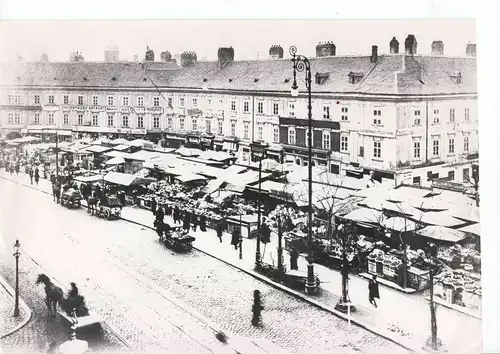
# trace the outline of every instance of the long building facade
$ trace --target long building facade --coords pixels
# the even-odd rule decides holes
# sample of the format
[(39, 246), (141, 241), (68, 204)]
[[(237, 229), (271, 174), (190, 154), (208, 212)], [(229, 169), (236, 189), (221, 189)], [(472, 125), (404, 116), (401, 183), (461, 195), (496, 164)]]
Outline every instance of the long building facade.
[[(260, 142), (265, 146), (268, 157), (307, 165), (307, 94), (302, 72), (297, 77), (301, 92), (297, 98), (290, 94), (293, 78), (291, 59), (283, 59), (283, 48), (274, 45), (269, 52), (270, 60), (234, 61), (234, 48), (219, 48), (217, 61), (198, 61), (195, 52), (183, 52), (179, 66), (162, 54), (162, 62), (154, 62), (149, 48), (144, 62), (23, 62), (1, 65), (0, 128), (3, 136), (13, 132), (70, 135), (85, 133), (148, 136), (172, 147), (186, 146), (235, 152), (242, 163), (252, 160), (252, 142)], [(379, 54), (377, 46), (373, 46), (368, 56), (337, 56), (335, 46), (332, 42), (318, 44), (315, 57), (310, 59), (312, 75), (313, 165), (323, 166), (333, 173), (359, 176), (374, 171), (398, 184), (403, 183), (425, 184), (437, 178), (460, 182), (467, 180), (471, 174), (471, 165), (478, 160), (478, 125), (475, 45), (468, 44), (463, 57), (445, 57), (443, 42), (434, 42), (431, 55), (418, 55), (416, 37), (409, 35), (404, 44), (404, 52), (399, 53), (399, 44), (394, 37), (389, 44), (389, 54)]]

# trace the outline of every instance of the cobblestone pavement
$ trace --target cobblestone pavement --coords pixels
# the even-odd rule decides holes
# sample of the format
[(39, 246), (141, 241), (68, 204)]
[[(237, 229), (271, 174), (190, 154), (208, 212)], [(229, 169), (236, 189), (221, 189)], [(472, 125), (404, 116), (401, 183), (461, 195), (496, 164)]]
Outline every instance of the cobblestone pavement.
[[(84, 210), (68, 210), (52, 202), (51, 197), (9, 182), (0, 181), (0, 193), (11, 202), (0, 202), (4, 218), (2, 234), (22, 235), (20, 240), (26, 252), (34, 257), (52, 275), (64, 284), (75, 280), (87, 297), (91, 309), (96, 309), (119, 334), (136, 346), (141, 347), (141, 341), (153, 339), (161, 347), (169, 345), (165, 343), (173, 339), (176, 330), (161, 322), (164, 315), (155, 317), (154, 313), (159, 311), (174, 312), (175, 308), (157, 293), (167, 291), (229, 332), (249, 337), (261, 337), (271, 340), (290, 352), (301, 353), (360, 353), (396, 353), (405, 351), (392, 343), (355, 326), (350, 327), (342, 320), (267, 285), (210, 257), (198, 252), (185, 255), (174, 254), (158, 243), (156, 235), (151, 231), (121, 220), (107, 222), (88, 215)], [(253, 289), (260, 289), (264, 298), (263, 328), (254, 328), (250, 324)], [(24, 215), (30, 215), (29, 223), (13, 223), (21, 205), (25, 207)], [(180, 313), (178, 320), (184, 320), (187, 315)]]
[(28, 321), (31, 314), (30, 312), (25, 310), (21, 305), (19, 308), (19, 317), (14, 317), (15, 300), (13, 295), (13, 291), (7, 290), (0, 278), (0, 338), (1, 338), (11, 333)]

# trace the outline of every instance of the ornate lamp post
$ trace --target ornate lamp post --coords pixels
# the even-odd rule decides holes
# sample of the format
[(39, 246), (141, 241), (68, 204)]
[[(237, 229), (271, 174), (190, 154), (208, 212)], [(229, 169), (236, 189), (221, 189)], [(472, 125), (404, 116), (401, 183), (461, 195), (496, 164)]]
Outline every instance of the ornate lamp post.
[(251, 148), (252, 154), (258, 158), (259, 162), (259, 173), (258, 196), (258, 228), (256, 244), (256, 248), (255, 267), (256, 269), (260, 268), (261, 262), (260, 243), (261, 245), (261, 190), (262, 168), (262, 161), (265, 157), (265, 145), (258, 142), (251, 142)]
[(429, 265), (430, 299), (431, 331), (431, 335), (427, 343), (435, 351), (441, 348), (441, 343), (437, 335), (437, 327), (436, 310), (436, 306), (434, 302), (434, 276), (439, 270), (439, 264), (437, 260), (437, 248), (435, 244), (431, 243), (429, 245)]
[(342, 295), (335, 307), (338, 310), (344, 313), (348, 313), (355, 312), (356, 310), (355, 306), (353, 306), (350, 300), (348, 283), (349, 277), (349, 269), (350, 267), (347, 255), (348, 239), (349, 235), (353, 230), (352, 226), (348, 224), (347, 225), (341, 224), (337, 228), (338, 236), (342, 243), (342, 271), (341, 269), (342, 277)]
[(318, 291), (314, 277), (314, 267), (312, 253), (312, 105), (311, 90), (312, 80), (310, 64), (309, 60), (305, 56), (297, 55), (297, 49), (295, 46), (291, 46), (289, 50), (292, 57), (293, 67), (293, 81), (291, 93), (292, 97), (297, 97), (299, 94), (296, 78), (297, 72), (303, 72), (305, 69), (306, 77), (306, 84), (308, 99), (308, 255), (307, 259), (308, 263), (308, 274), (305, 288), (305, 292), (309, 294), (314, 294)]
[(16, 240), (16, 242), (14, 246), (14, 254), (16, 261), (16, 275), (15, 296), (15, 302), (14, 317), (19, 317), (20, 314), (19, 309), (19, 258), (20, 254), (19, 250), (20, 248), (20, 244), (18, 240)]

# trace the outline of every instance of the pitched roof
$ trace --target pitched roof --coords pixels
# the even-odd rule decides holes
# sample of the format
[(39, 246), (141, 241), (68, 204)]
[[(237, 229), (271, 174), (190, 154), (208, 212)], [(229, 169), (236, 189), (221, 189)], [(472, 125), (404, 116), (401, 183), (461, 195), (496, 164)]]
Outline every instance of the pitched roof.
[[(155, 89), (150, 79), (159, 87), (166, 88), (220, 89), (224, 90), (290, 92), (293, 73), (290, 59), (233, 61), (221, 68), (218, 61), (199, 61), (182, 68), (174, 64), (165, 63), (159, 68), (151, 69), (147, 63), (143, 68), (140, 63), (55, 62), (17, 63), (0, 65), (0, 77), (4, 77), (5, 83), (28, 85), (79, 87), (147, 87)], [(318, 85), (313, 79), (312, 91), (316, 93), (354, 93), (377, 94), (432, 94), (477, 93), (476, 58), (431, 56), (396, 54), (394, 55), (381, 55), (376, 63), (371, 63), (370, 56), (335, 56), (310, 58), (311, 71), (328, 75), (327, 79)], [(364, 73), (363, 79), (358, 83), (351, 84), (349, 78), (351, 72)], [(459, 72), (462, 80), (458, 83), (452, 79)]]

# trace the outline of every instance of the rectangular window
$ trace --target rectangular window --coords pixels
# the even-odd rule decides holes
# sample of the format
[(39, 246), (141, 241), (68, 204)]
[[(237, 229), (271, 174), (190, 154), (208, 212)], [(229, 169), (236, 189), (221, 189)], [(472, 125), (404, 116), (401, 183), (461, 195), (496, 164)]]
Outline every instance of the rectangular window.
[(341, 120), (344, 121), (348, 121), (348, 107), (342, 107), (341, 110)]
[(138, 96), (140, 97), (137, 97), (137, 106), (141, 106), (140, 107), (144, 106), (144, 98), (142, 96)]
[(153, 117), (153, 127), (154, 129), (158, 129), (160, 126), (160, 117), (156, 115), (154, 116)]
[(112, 96), (108, 96), (108, 106), (113, 106), (114, 104), (114, 97)]
[(245, 123), (244, 126), (244, 139), (249, 139), (249, 124)]
[(98, 116), (99, 115), (95, 114), (92, 117), (92, 124), (93, 126), (97, 126), (99, 125)]
[(93, 96), (92, 101), (93, 105), (95, 106), (99, 104), (98, 96)]
[(421, 145), (420, 141), (414, 141), (414, 158), (418, 160), (420, 159), (421, 151)]
[(465, 182), (469, 182), (470, 180), (469, 172), (469, 168), (465, 168), (464, 170), (463, 168), (463, 181)]
[(69, 115), (68, 113), (64, 113), (63, 116), (63, 125), (69, 125)]
[(249, 103), (250, 102), (246, 101), (244, 103), (244, 112), (247, 113), (249, 112)]
[(236, 136), (236, 122), (232, 121), (231, 124), (231, 136)]
[(420, 120), (421, 111), (419, 110), (415, 110), (414, 113), (414, 125), (418, 126), (421, 125), (421, 118)]
[(223, 122), (224, 121), (220, 120), (218, 122), (218, 133), (219, 135), (223, 135)]
[(374, 153), (373, 157), (376, 158), (381, 158), (381, 141), (374, 141)]
[(294, 145), (296, 144), (296, 134), (294, 129), (291, 129), (289, 128), (288, 136), (288, 140), (289, 144)]
[(168, 106), (171, 108), (173, 108), (173, 101), (172, 97), (168, 97)]
[(173, 121), (172, 117), (168, 117), (167, 120), (167, 128), (171, 129), (173, 125)]
[(8, 101), (9, 105), (11, 103), (13, 103), (13, 95), (8, 95)]
[(433, 157), (439, 157), (439, 140), (435, 139), (434, 141), (433, 139)]
[(208, 119), (205, 121), (206, 133), (211, 134), (211, 120)]
[(34, 98), (34, 103), (36, 104), (40, 104), (40, 97), (39, 95), (35, 95)]
[(464, 152), (469, 152), (469, 136), (464, 136)]
[(433, 123), (435, 124), (439, 124), (440, 120), (439, 113), (439, 109), (434, 109), (433, 112)]
[(15, 102), (16, 104), (20, 103), (20, 95), (16, 95), (14, 96)]
[(193, 131), (197, 131), (197, 119), (193, 118), (192, 121), (192, 129)]
[(421, 183), (421, 177), (419, 176), (415, 176), (417, 177), (413, 177), (413, 185), (420, 185)]
[(8, 122), (9, 124), (13, 124), (14, 114), (12, 113), (8, 113)]
[(289, 116), (294, 117), (295, 115), (295, 104), (293, 103), (289, 103)]
[(129, 125), (129, 117), (125, 115), (123, 116), (122, 117), (122, 127), (123, 127), (127, 128)]
[(198, 106), (198, 102), (197, 98), (193, 98), (192, 101), (193, 108), (197, 108)]
[(328, 106), (324, 106), (323, 109), (323, 118), (326, 119), (330, 119), (330, 107)]
[(54, 115), (53, 113), (49, 113), (48, 116), (48, 123), (49, 125), (53, 125), (54, 123)]
[(108, 115), (107, 125), (110, 127), (114, 126), (114, 116), (112, 115)]
[(182, 96), (180, 99), (180, 107), (184, 107), (185, 103), (185, 100)]
[(465, 108), (465, 110), (464, 117), (465, 121), (469, 121), (470, 119), (470, 110), (469, 108)]
[[(53, 95), (49, 95), (48, 98), (48, 103), (50, 104), (54, 104), (55, 100), (54, 102), (54, 97)], [(65, 104), (67, 104), (67, 97), (69, 96), (64, 96), (65, 98)]]
[(455, 121), (455, 109), (451, 108), (453, 109), (450, 109), (450, 123), (454, 123)]
[(454, 138), (449, 138), (449, 148), (448, 150), (449, 154), (453, 154), (455, 153), (454, 149), (455, 145), (454, 142)]
[(258, 102), (258, 114), (263, 114), (264, 112), (264, 106), (263, 102)]
[(78, 114), (77, 119), (78, 120), (77, 124), (79, 125), (83, 125), (83, 114)]
[(122, 98), (122, 105), (124, 106), (128, 106), (129, 104), (129, 98), (125, 96), (125, 97)]
[(340, 150), (343, 152), (347, 152), (348, 150), (348, 136), (341, 136), (341, 143)]
[(231, 103), (231, 111), (236, 111), (236, 101), (232, 100)]
[(160, 105), (160, 98), (158, 97), (154, 97), (153, 100), (153, 106), (155, 107), (159, 107)]
[(259, 141), (263, 141), (263, 127), (264, 126), (260, 125), (258, 127), (258, 139)]
[(279, 143), (279, 127), (275, 126), (273, 129), (273, 142), (275, 143)]
[(373, 124), (376, 125), (381, 125), (381, 110), (374, 110), (373, 113)]
[[(63, 98), (63, 104), (68, 104), (69, 102), (69, 97), (68, 95), (64, 95)], [(54, 103), (54, 99), (52, 97), (52, 104)], [(49, 95), (49, 97), (49, 104), (51, 100), (50, 97)]]
[(144, 128), (144, 117), (142, 116), (138, 116), (137, 119), (137, 127), (140, 128)]
[(331, 148), (331, 137), (330, 132), (327, 132), (323, 133), (323, 149), (326, 150), (330, 150)]
[(449, 171), (448, 174), (448, 180), (452, 181), (456, 178), (455, 177), (454, 171)]
[(34, 124), (40, 124), (40, 115), (39, 113), (35, 113), (34, 118)]
[(83, 98), (85, 97), (81, 96), (78, 96), (77, 101), (78, 99), (78, 105), (82, 105), (84, 104), (83, 102)]
[[(15, 112), (14, 117), (15, 124), (20, 124), (20, 113), (16, 113)], [(52, 121), (53, 119), (53, 113), (52, 115)], [(53, 122), (52, 124), (54, 124)]]
[(185, 130), (185, 122), (184, 118), (180, 118), (179, 120), (179, 124), (180, 130)]
[(273, 103), (273, 114), (275, 115), (279, 115), (279, 104), (277, 103)]

